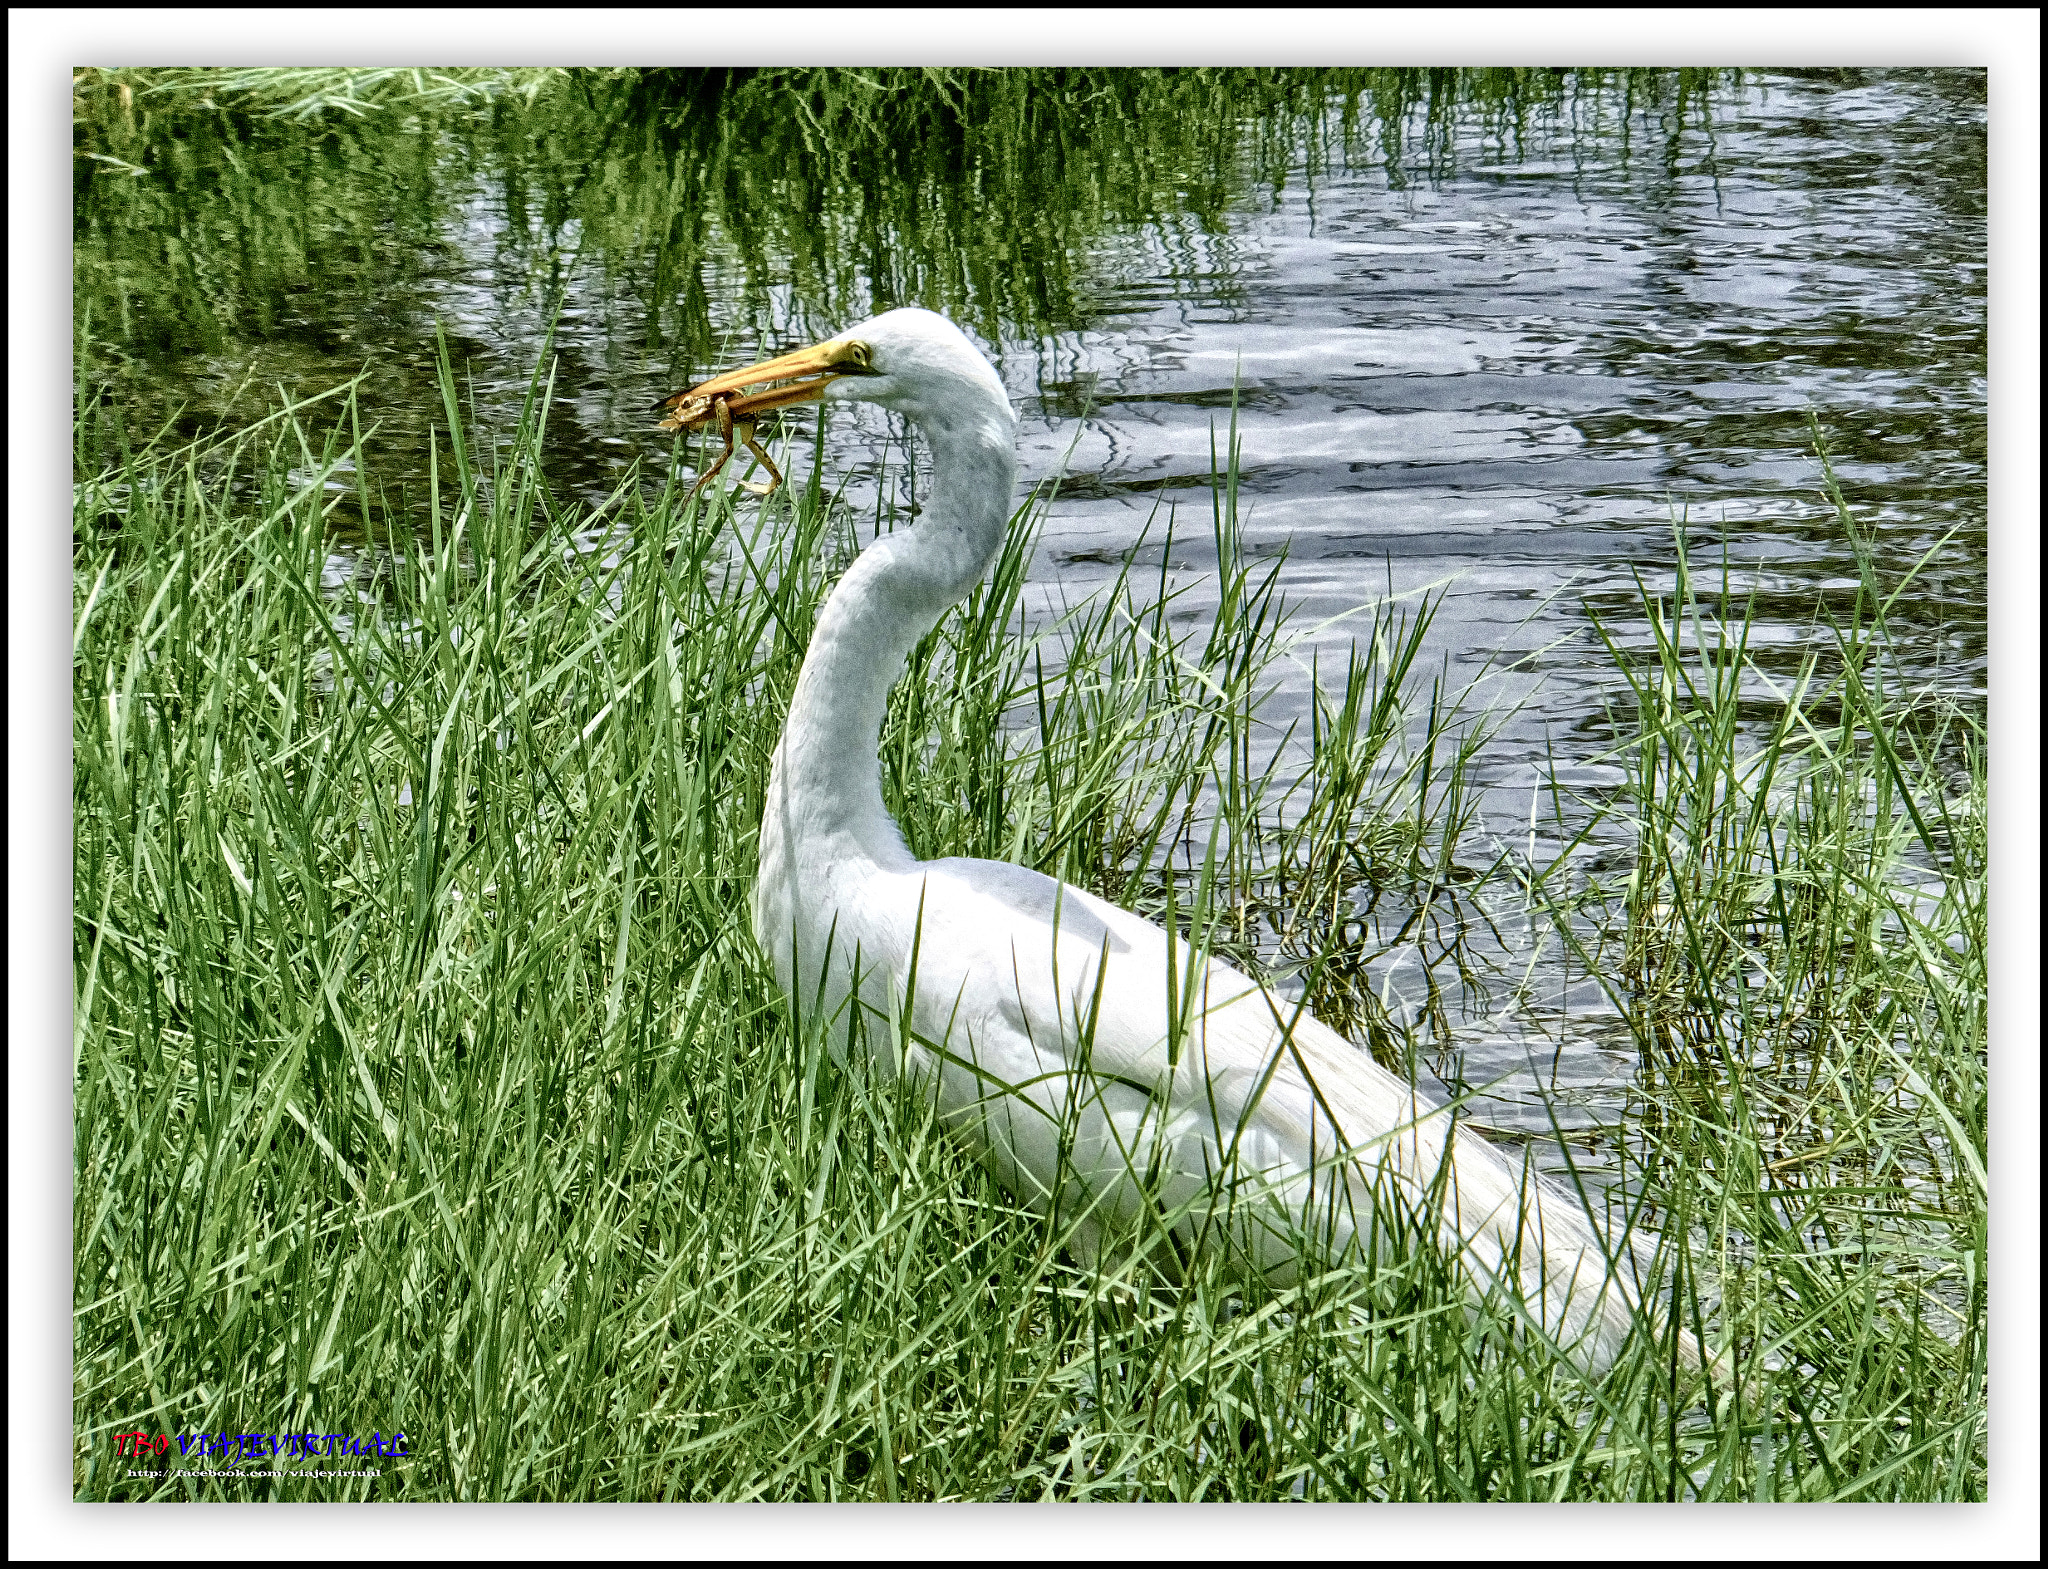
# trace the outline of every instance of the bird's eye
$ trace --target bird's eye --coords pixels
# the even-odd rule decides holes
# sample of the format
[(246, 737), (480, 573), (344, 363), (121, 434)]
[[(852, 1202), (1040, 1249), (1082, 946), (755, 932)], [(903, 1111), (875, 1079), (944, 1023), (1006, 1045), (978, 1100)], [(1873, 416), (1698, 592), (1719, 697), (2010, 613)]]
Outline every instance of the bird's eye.
[(849, 345), (848, 359), (852, 365), (863, 371), (872, 369), (871, 350), (865, 343), (856, 341)]

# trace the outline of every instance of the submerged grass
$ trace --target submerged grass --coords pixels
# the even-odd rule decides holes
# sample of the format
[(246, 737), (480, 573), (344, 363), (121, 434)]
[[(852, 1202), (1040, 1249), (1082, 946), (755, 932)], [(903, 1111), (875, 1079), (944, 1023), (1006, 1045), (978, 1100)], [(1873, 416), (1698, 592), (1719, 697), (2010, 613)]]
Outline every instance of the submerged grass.
[[(671, 361), (678, 384), (741, 324), (758, 337), (815, 336), (894, 304), (922, 303), (977, 326), (992, 342), (1091, 325), (1104, 292), (1198, 269), (1227, 292), (1231, 268), (1202, 258), (1248, 199), (1262, 203), (1344, 164), (1377, 167), (1397, 187), (1514, 151), (1597, 138), (1602, 155), (1690, 167), (1718, 105), (1739, 94), (1742, 72), (1688, 70), (1146, 69), (127, 68), (82, 68), (73, 79), (75, 327), (92, 352), (76, 380), (81, 392), (120, 379), (110, 412), (136, 404), (241, 424), (256, 406), (215, 359), (258, 362), (257, 390), (374, 349), (386, 396), (430, 394), (423, 343), (455, 255), (448, 240), (481, 192), (502, 222), (489, 246), (500, 304), (527, 277), (541, 296), (573, 252), (600, 265), (602, 313)], [(1167, 256), (1132, 235), (1156, 231)]]
[[(545, 378), (502, 440), (472, 427), (447, 367), (426, 532), (384, 540), (353, 583), (322, 589), (329, 511), (387, 517), (349, 396), (192, 449), (142, 451), (79, 486), (75, 558), (75, 1480), (81, 1498), (1981, 1498), (1985, 1483), (1983, 771), (1974, 725), (1890, 686), (1876, 573), (1830, 667), (1784, 693), (1768, 734), (1733, 722), (1744, 679), (1737, 606), (1709, 625), (1690, 590), (1647, 610), (1648, 650), (1614, 636), (1617, 681), (1633, 696), (1632, 789), (1594, 814), (1630, 824), (1639, 849), (1627, 875), (1503, 864), (1630, 1010), (1646, 1064), (1628, 1181), (1691, 1246), (1659, 1311), (1728, 1353), (1745, 1379), (1702, 1404), (1658, 1354), (1660, 1322), (1603, 1385), (1588, 1388), (1422, 1248), (1394, 1266), (1330, 1271), (1288, 1291), (1077, 1270), (907, 1092), (830, 1061), (815, 1031), (792, 1028), (745, 923), (767, 759), (846, 520), (818, 481), (744, 514), (686, 503), (681, 483), (629, 481), (594, 514), (559, 501), (540, 470)], [(1347, 909), (1366, 889), (1407, 889), (1420, 907), (1454, 872), (1463, 759), (1440, 707), (1417, 736), (1405, 703), (1423, 618), (1383, 616), (1292, 750), (1259, 723), (1285, 621), (1276, 577), (1236, 551), (1232, 462), (1215, 490), (1221, 610), (1196, 634), (1175, 629), (1170, 582), (1135, 579), (1043, 626), (1022, 613), (1028, 519), (986, 584), (915, 655), (883, 740), (885, 786), (917, 852), (1020, 859), (1141, 909), (1195, 920), (1244, 962), (1281, 965), (1381, 1054), (1414, 1052), (1384, 1016), (1344, 1016)], [(406, 1434), (406, 1459), (359, 1462), (382, 1475), (300, 1480), (261, 1443), (246, 1476), (115, 1453), (130, 1434)]]

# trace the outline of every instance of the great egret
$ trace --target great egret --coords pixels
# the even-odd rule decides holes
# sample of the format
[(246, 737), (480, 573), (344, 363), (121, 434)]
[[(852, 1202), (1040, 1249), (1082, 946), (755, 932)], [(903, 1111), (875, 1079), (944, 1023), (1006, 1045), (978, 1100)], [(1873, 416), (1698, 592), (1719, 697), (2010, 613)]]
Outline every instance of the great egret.
[(888, 693), (916, 642), (983, 578), (1005, 539), (1016, 482), (1016, 420), (997, 372), (957, 328), (931, 311), (898, 308), (817, 345), (706, 381), (663, 400), (665, 429), (715, 428), (753, 448), (753, 422), (764, 412), (813, 399), (868, 401), (906, 416), (929, 441), (935, 474), (920, 522), (870, 543), (822, 606), (774, 758), (760, 838), (753, 924), (786, 996), (836, 1015), (835, 1039), (863, 1036), (882, 1068), (933, 1083), (949, 1123), (977, 1146), (1007, 1188), (1032, 1208), (1071, 1219), (1069, 1249), (1083, 1261), (1147, 1245), (1167, 1268), (1197, 1248), (1221, 1248), (1232, 1263), (1285, 1284), (1313, 1261), (1385, 1248), (1390, 1214), (1432, 1228), (1479, 1289), (1496, 1280), (1513, 1289), (1545, 1331), (1597, 1373), (1628, 1336), (1639, 1294), (1630, 1248), (1603, 1249), (1580, 1202), (1543, 1182), (1317, 1020), (1142, 917), (1019, 865), (961, 858), (915, 860), (881, 796), (878, 744)]

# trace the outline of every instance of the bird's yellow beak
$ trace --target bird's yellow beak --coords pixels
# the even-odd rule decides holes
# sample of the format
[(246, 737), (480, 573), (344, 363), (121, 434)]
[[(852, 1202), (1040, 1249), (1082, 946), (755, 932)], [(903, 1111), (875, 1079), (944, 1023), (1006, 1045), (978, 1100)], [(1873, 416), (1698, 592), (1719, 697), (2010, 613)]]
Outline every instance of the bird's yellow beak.
[[(667, 430), (694, 430), (714, 421), (720, 399), (724, 403), (726, 416), (734, 424), (750, 423), (767, 412), (822, 398), (827, 385), (844, 375), (879, 375), (872, 367), (869, 346), (855, 339), (833, 339), (739, 370), (730, 372), (665, 397), (656, 407), (665, 414), (658, 427)], [(762, 383), (784, 383), (749, 394), (742, 389)]]

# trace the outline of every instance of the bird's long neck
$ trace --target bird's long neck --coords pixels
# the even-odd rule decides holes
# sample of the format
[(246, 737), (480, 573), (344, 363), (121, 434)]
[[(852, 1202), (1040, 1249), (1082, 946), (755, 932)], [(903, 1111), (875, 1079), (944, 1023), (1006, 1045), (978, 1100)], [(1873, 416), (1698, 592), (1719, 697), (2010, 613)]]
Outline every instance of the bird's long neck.
[(764, 865), (771, 850), (792, 853), (809, 872), (856, 860), (888, 868), (909, 865), (911, 858), (882, 800), (878, 748), (888, 695), (911, 650), (951, 605), (969, 593), (989, 569), (1007, 531), (1016, 474), (1014, 417), (1005, 402), (913, 415), (931, 445), (934, 467), (931, 497), (917, 526), (879, 538), (853, 563), (820, 612), (775, 759), (763, 839)]

